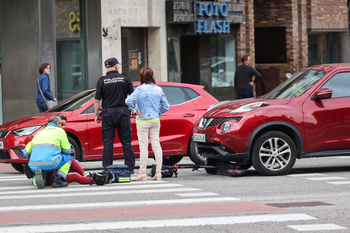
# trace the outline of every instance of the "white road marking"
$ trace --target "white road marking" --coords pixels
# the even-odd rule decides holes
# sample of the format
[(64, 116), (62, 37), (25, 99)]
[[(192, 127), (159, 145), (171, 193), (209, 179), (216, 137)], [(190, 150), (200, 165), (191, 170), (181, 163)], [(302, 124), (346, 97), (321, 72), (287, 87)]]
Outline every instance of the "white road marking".
[(214, 198), (206, 198), (184, 199), (180, 199), (158, 200), (132, 201), (114, 202), (88, 203), (68, 204), (41, 205), (23, 206), (16, 206), (0, 207), (0, 212), (15, 211), (25, 211), (32, 210), (30, 211), (39, 210), (48, 210), (71, 209), (82, 209), (105, 208), (112, 208), (126, 206), (138, 206), (153, 205), (176, 204), (183, 204), (206, 203), (216, 203), (236, 201), (240, 201), (240, 198), (228, 197), (216, 197)]
[(290, 225), (287, 227), (300, 231), (315, 231), (332, 230), (338, 230), (347, 229), (347, 228), (339, 226), (335, 224), (311, 224), (309, 225)]
[(131, 194), (135, 194), (156, 193), (164, 193), (168, 192), (172, 193), (177, 192), (181, 192), (198, 191), (201, 189), (193, 188), (172, 188), (170, 189), (162, 189), (140, 190), (134, 190), (114, 191), (112, 192), (111, 190), (101, 191), (94, 190), (94, 191), (90, 190), (89, 192), (80, 192), (62, 193), (58, 193), (56, 190), (56, 193), (48, 194), (48, 193), (28, 195), (18, 195), (0, 196), (0, 200), (11, 199), (26, 199), (49, 198), (70, 197), (75, 197), (79, 196), (80, 197), (84, 196), (109, 195)]
[(271, 222), (299, 221), (302, 220), (314, 220), (314, 217), (304, 214), (282, 214), (280, 215), (262, 215), (240, 216), (229, 217), (193, 218), (185, 220), (184, 219), (164, 220), (138, 221), (112, 222), (99, 222), (79, 224), (55, 224), (35, 226), (26, 226), (14, 227), (0, 228), (0, 232), (22, 233), (23, 232), (58, 232), (81, 231), (87, 231), (110, 230), (123, 229), (146, 228), (173, 227), (184, 227), (206, 225), (230, 225), (244, 223)]
[(349, 178), (341, 177), (319, 177), (315, 178), (307, 178), (305, 179), (317, 181), (326, 180), (342, 180), (347, 179)]
[(175, 195), (184, 197), (188, 197), (203, 196), (209, 196), (220, 195), (215, 193), (209, 192), (201, 192), (199, 193), (183, 193), (175, 194)]
[[(110, 186), (114, 186), (116, 185), (120, 187), (126, 185), (126, 186), (131, 185), (143, 185), (152, 183), (153, 184), (165, 183), (165, 181), (156, 181), (158, 182), (152, 181), (143, 181), (141, 182), (132, 182), (120, 183), (116, 183), (108, 184), (108, 188)], [(3, 189), (4, 191), (13, 190), (17, 190), (24, 189), (22, 190), (32, 189), (39, 190), (32, 185), (27, 185), (25, 186), (10, 186), (0, 187), (0, 193)], [(87, 189), (87, 185), (82, 185), (74, 183), (70, 184), (69, 185), (66, 189), (78, 188), (83, 189)], [(105, 186), (98, 186), (101, 187), (107, 187)], [(89, 187), (89, 190), (91, 190), (91, 187)]]
[(312, 176), (325, 176), (325, 174), (315, 173), (309, 173), (305, 174), (297, 174), (287, 175), (288, 176), (293, 177), (297, 177)]
[(30, 180), (26, 178), (28, 177), (21, 177), (23, 178), (19, 177), (17, 178), (11, 177), (13, 178), (6, 178), (4, 179), (0, 178), (0, 182), (15, 181), (17, 181), (24, 180), (22, 181), (26, 180)]
[[(107, 190), (119, 190), (132, 189), (161, 188), (177, 187), (181, 187), (184, 185), (178, 184), (166, 184), (162, 183), (156, 184), (154, 181), (153, 184), (143, 184), (141, 185), (133, 183), (134, 185), (130, 185), (120, 186), (116, 184), (110, 184), (102, 186), (98, 186), (94, 185), (95, 186), (91, 187), (88, 185), (83, 185), (79, 187), (76, 186), (72, 188), (69, 188), (70, 186), (67, 188), (61, 188), (60, 191), (71, 192), (83, 192), (81, 191), (93, 192)], [(42, 189), (38, 189), (33, 186), (32, 187), (32, 188), (28, 190), (10, 191), (0, 191), (0, 200), (2, 195), (22, 194), (26, 194), (31, 193), (37, 195), (37, 194), (48, 193), (58, 193), (57, 189), (55, 188), (49, 187)]]
[(325, 182), (327, 183), (336, 185), (349, 184), (350, 184), (350, 181), (338, 181), (336, 182)]

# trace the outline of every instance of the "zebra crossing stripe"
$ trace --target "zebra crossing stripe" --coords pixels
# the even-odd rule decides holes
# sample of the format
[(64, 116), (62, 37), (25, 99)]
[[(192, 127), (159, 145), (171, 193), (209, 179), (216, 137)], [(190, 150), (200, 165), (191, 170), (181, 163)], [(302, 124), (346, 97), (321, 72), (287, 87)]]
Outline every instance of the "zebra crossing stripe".
[(46, 232), (59, 232), (82, 231), (92, 231), (107, 230), (128, 229), (150, 228), (171, 227), (185, 227), (205, 225), (230, 225), (246, 223), (271, 222), (299, 221), (302, 220), (314, 220), (314, 217), (304, 214), (282, 214), (278, 215), (253, 215), (245, 216), (223, 217), (218, 217), (192, 218), (186, 222), (184, 219), (170, 219), (162, 220), (140, 221), (104, 222), (98, 222), (78, 224), (55, 224), (35, 226), (24, 226), (16, 227), (0, 228), (0, 232), (22, 233), (23, 232), (33, 233)]
[(111, 208), (125, 206), (140, 206), (155, 205), (176, 204), (180, 204), (211, 203), (220, 203), (225, 202), (240, 201), (240, 198), (228, 197), (217, 197), (213, 198), (205, 198), (183, 199), (156, 200), (133, 201), (113, 202), (87, 203), (65, 204), (43, 205), (20, 206), (16, 206), (0, 207), (0, 212), (15, 211), (25, 211), (32, 210), (30, 211), (39, 210), (48, 210), (71, 209), (81, 209), (104, 208)]
[(303, 174), (294, 174), (288, 175), (286, 176), (293, 177), (298, 177), (313, 176), (325, 176), (325, 174), (317, 173), (307, 173)]
[(349, 178), (341, 177), (317, 177), (315, 178), (307, 178), (305, 179), (316, 181), (331, 180), (342, 180), (347, 179)]
[[(1, 191), (18, 190), (23, 190), (34, 189), (38, 191), (43, 191), (48, 189), (40, 190), (35, 189), (33, 185), (24, 185), (22, 186), (8, 186), (0, 187), (0, 193), (1, 195)], [(137, 182), (137, 184), (135, 182), (125, 183), (111, 184), (107, 186), (110, 187), (110, 185), (118, 185), (119, 188), (126, 185), (127, 186), (132, 185), (132, 186), (136, 185), (141, 185), (137, 187), (139, 187), (143, 185), (154, 184), (167, 183), (164, 181), (156, 181), (158, 182), (152, 181), (145, 181), (141, 182)], [(75, 188), (83, 189), (87, 189), (91, 190), (91, 187), (85, 186), (87, 185), (73, 184), (68, 184), (70, 185), (66, 188), (64, 189), (69, 190), (71, 190)], [(182, 186), (184, 185), (177, 184), (175, 185)], [(106, 186), (100, 186), (101, 188)]]
[(41, 199), (48, 198), (70, 197), (95, 196), (96, 195), (111, 195), (130, 194), (134, 194), (155, 193), (164, 193), (171, 192), (169, 193), (181, 192), (198, 191), (201, 189), (193, 188), (172, 188), (168, 189), (164, 188), (165, 189), (154, 189), (146, 190), (148, 189), (142, 190), (123, 190), (115, 191), (111, 192), (111, 190), (102, 191), (96, 190), (92, 190), (88, 192), (80, 192), (58, 193), (47, 193), (37, 194), (33, 193), (33, 195), (18, 195), (0, 196), (0, 200), (19, 199), (32, 199), (43, 198)]
[(287, 226), (287, 227), (300, 231), (315, 231), (320, 230), (318, 231), (329, 230), (338, 230), (347, 229), (347, 228), (339, 226), (335, 224), (312, 224), (308, 225), (291, 225)]
[[(87, 185), (72, 186), (68, 186), (68, 188), (60, 189), (60, 192), (89, 192), (93, 191), (116, 190), (121, 190), (138, 189), (136, 190), (151, 188), (149, 189), (160, 188), (183, 187), (183, 185), (179, 184), (169, 184), (163, 183), (157, 184), (157, 182), (153, 182), (153, 184), (145, 184), (141, 185), (133, 183), (132, 183), (134, 185), (124, 185), (127, 184), (131, 184), (131, 183), (120, 183), (116, 184), (116, 183), (104, 185), (105, 186), (95, 186), (91, 187)], [(36, 188), (32, 185), (30, 189), (29, 189), (13, 191), (1, 191), (0, 189), (0, 200), (2, 195), (25, 194), (42, 194), (57, 193), (57, 189), (49, 187), (40, 190)]]

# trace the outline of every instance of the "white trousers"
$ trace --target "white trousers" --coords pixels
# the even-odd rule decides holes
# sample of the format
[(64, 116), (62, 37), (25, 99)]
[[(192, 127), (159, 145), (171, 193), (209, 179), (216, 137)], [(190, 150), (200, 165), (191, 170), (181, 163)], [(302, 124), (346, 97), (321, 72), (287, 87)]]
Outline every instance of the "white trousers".
[(156, 172), (161, 172), (162, 167), (163, 157), (162, 151), (159, 138), (160, 126), (160, 122), (148, 123), (144, 123), (142, 122), (137, 124), (137, 134), (139, 143), (140, 153), (140, 166), (139, 173), (146, 173), (148, 157), (148, 139), (149, 137), (151, 143), (152, 149), (154, 153), (156, 162)]

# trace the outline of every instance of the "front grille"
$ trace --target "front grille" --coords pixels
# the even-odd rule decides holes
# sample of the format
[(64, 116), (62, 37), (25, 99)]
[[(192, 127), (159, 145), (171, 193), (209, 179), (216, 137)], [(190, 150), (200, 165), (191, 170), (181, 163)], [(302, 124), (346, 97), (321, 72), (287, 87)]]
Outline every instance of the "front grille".
[(238, 122), (243, 118), (240, 116), (236, 117), (230, 117), (214, 118), (202, 118), (200, 123), (200, 127), (201, 129), (205, 129), (212, 126), (217, 125), (224, 121), (229, 119), (233, 119)]
[(6, 137), (10, 132), (11, 131), (2, 130), (4, 131), (0, 131), (0, 140), (2, 140), (6, 138)]
[(0, 150), (0, 159), (10, 159), (11, 158), (7, 150)]

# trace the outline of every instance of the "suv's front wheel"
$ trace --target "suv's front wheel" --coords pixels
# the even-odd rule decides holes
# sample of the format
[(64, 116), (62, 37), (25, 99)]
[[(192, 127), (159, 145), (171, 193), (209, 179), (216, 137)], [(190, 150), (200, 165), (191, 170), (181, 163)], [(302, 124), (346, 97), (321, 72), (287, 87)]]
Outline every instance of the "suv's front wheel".
[(286, 134), (282, 132), (276, 131), (271, 131), (263, 134), (256, 140), (253, 146), (252, 157), (252, 162), (255, 169), (260, 173), (264, 175), (282, 175), (287, 173), (291, 170), (295, 163), (296, 159), (296, 148), (295, 144), (291, 138)]

